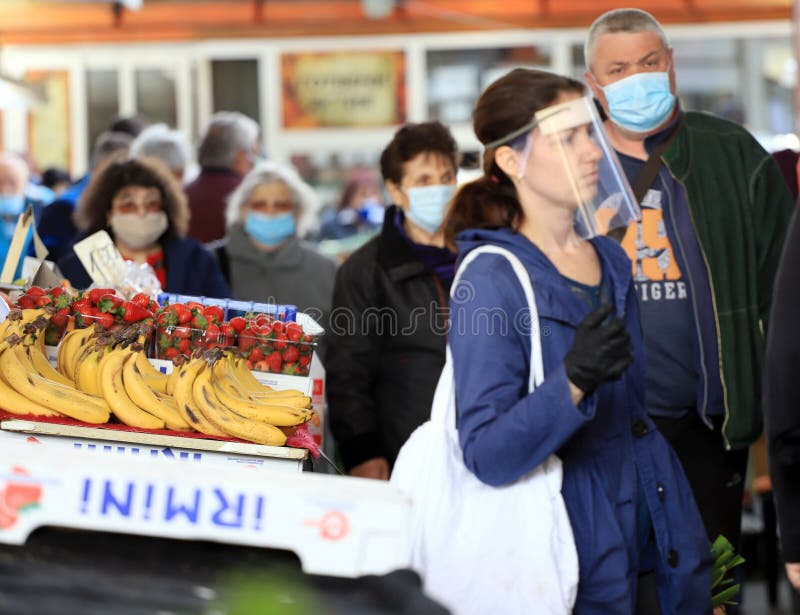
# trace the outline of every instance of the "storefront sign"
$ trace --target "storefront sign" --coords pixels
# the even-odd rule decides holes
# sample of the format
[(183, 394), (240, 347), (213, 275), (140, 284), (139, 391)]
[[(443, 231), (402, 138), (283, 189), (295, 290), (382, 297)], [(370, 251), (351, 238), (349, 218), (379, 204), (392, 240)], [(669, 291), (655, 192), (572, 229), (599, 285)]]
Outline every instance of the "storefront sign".
[(283, 125), (287, 128), (348, 127), (394, 125), (405, 121), (405, 81), (404, 56), (402, 52), (340, 52), (284, 54), (282, 58), (283, 104)]

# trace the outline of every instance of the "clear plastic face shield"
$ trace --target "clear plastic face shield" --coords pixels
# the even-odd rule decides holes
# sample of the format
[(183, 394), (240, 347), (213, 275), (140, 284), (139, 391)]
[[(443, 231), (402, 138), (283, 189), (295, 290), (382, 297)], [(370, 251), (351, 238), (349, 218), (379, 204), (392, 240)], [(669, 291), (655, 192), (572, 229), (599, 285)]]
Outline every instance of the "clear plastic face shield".
[[(641, 218), (641, 212), (614, 150), (608, 139), (593, 100), (587, 96), (539, 110), (531, 122), (503, 139), (487, 145), (487, 147), (507, 144), (518, 153), (520, 180), (528, 173), (542, 185), (550, 198), (575, 205), (575, 229), (579, 236), (586, 239), (605, 234), (616, 228), (624, 227)], [(533, 154), (536, 159), (536, 166), (528, 169), (528, 161)]]

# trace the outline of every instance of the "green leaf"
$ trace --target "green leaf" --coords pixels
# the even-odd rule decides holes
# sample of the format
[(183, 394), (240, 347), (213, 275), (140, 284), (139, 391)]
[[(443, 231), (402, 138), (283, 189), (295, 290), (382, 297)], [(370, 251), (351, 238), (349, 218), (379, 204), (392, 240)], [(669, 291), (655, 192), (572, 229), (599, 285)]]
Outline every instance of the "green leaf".
[(714, 607), (719, 606), (723, 604), (729, 603), (730, 599), (737, 597), (740, 592), (740, 584), (736, 584), (720, 592), (713, 596), (712, 600)]

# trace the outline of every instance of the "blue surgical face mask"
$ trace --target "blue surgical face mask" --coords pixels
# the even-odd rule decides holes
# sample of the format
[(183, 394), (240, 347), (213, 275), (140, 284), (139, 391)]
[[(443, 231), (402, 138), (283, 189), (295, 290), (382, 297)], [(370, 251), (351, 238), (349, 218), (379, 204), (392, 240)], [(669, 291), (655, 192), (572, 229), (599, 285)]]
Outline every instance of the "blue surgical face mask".
[(625, 130), (640, 133), (649, 132), (659, 127), (673, 112), (675, 105), (675, 97), (671, 92), (668, 72), (640, 72), (602, 88), (608, 103), (610, 119)]
[(23, 212), (25, 205), (25, 199), (23, 195), (0, 195), (0, 221), (2, 221), (2, 235), (6, 240), (10, 240), (14, 233), (19, 215)]
[(406, 215), (413, 223), (429, 233), (435, 233), (441, 226), (446, 208), (456, 189), (456, 184), (440, 184), (408, 189), (409, 208)]
[(290, 212), (276, 215), (270, 215), (254, 212), (249, 212), (246, 217), (244, 228), (245, 232), (258, 242), (268, 246), (276, 246), (296, 234), (296, 227), (294, 214)]

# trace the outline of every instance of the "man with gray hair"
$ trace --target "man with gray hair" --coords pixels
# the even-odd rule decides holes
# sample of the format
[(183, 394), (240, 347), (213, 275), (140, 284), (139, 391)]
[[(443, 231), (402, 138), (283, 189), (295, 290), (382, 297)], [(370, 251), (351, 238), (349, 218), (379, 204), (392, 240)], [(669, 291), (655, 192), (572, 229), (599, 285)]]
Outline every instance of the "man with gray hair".
[(202, 170), (197, 178), (185, 188), (191, 213), (189, 235), (207, 244), (224, 238), (226, 231), (225, 213), (227, 197), (238, 185), (243, 177), (252, 169), (259, 154), (259, 126), (254, 120), (238, 112), (220, 111), (211, 116), (198, 148), (197, 157)]
[(178, 130), (172, 130), (165, 124), (161, 123), (149, 126), (142, 131), (131, 144), (130, 151), (131, 158), (146, 157), (158, 159), (166, 166), (182, 186), (186, 169), (190, 160), (191, 154), (189, 143), (184, 133)]
[(78, 232), (72, 218), (77, 203), (89, 183), (92, 174), (97, 172), (113, 157), (127, 155), (133, 138), (129, 133), (107, 131), (100, 134), (95, 141), (90, 160), (90, 171), (61, 194), (42, 210), (41, 218), (37, 225), (37, 230), (49, 253), (47, 259), (56, 261), (68, 252), (71, 243)]
[[(762, 362), (773, 283), (792, 206), (790, 194), (774, 160), (742, 126), (707, 114), (683, 111), (677, 99), (673, 53), (664, 30), (651, 14), (637, 9), (618, 9), (601, 15), (590, 28), (585, 46), (586, 80), (607, 117), (605, 128), (642, 206), (642, 219), (630, 226), (620, 241), (631, 259), (640, 308), (647, 363), (647, 408), (659, 429), (676, 450), (691, 485), (710, 539), (722, 533), (736, 546), (740, 536), (742, 498), (748, 448), (762, 432), (762, 415), (759, 407)], [(633, 437), (644, 435), (641, 425), (632, 425)]]

